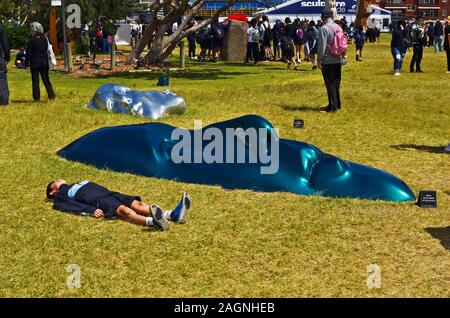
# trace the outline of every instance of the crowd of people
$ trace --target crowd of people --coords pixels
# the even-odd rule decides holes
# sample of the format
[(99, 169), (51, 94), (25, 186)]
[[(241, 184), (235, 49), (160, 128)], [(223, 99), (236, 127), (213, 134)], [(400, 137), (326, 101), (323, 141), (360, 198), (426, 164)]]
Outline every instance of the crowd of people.
[[(293, 65), (293, 70), (298, 70), (298, 65), (305, 61), (312, 62), (312, 69), (317, 69), (317, 48), (320, 29), (324, 23), (323, 19), (317, 21), (298, 18), (292, 21), (288, 16), (283, 20), (277, 20), (270, 22), (267, 16), (257, 16), (249, 21), (247, 35), (247, 52), (244, 63), (252, 62), (255, 64), (262, 61), (286, 61), (288, 69)], [(410, 69), (412, 71), (422, 72), (421, 63), (423, 52), (423, 47), (434, 47), (436, 52), (448, 51), (447, 47), (448, 21), (444, 23), (440, 21), (426, 21), (418, 19), (407, 22), (403, 20), (388, 26), (392, 37), (392, 53), (395, 60), (394, 75), (399, 76), (401, 69), (401, 63), (408, 48), (414, 51)], [(189, 58), (201, 61), (220, 61), (225, 34), (229, 27), (229, 21), (221, 22), (216, 21), (209, 25), (188, 36), (189, 50)], [(370, 19), (367, 27), (357, 26), (352, 22), (348, 22), (345, 16), (341, 19), (334, 21), (340, 28), (350, 43), (355, 45), (356, 52), (355, 61), (361, 62), (365, 43), (379, 43), (381, 28), (380, 20)], [(187, 28), (194, 26), (199, 22), (192, 20)], [(198, 44), (201, 50), (199, 55), (195, 55)]]
[[(100, 20), (97, 24), (93, 25), (86, 23), (83, 24), (80, 30), (78, 51), (81, 53), (90, 55), (92, 52), (105, 53), (111, 53), (113, 42), (113, 38), (116, 32), (116, 27), (109, 23), (102, 23)], [(59, 42), (62, 43), (61, 32), (58, 32)]]
[[(319, 29), (322, 25), (322, 21), (305, 20), (297, 19), (293, 21), (288, 17), (283, 21), (277, 20), (273, 23), (269, 22), (269, 18), (266, 16), (261, 17), (257, 16), (249, 22), (249, 27), (247, 31), (247, 52), (245, 60), (246, 63), (252, 62), (255, 63), (262, 61), (286, 61), (289, 68), (293, 63), (294, 69), (298, 69), (297, 65), (305, 61), (311, 61), (315, 70), (317, 67), (316, 59), (317, 51), (317, 42), (319, 33)], [(191, 33), (188, 38), (189, 46), (189, 57), (201, 61), (219, 61), (221, 58), (221, 53), (223, 45), (223, 40), (229, 27), (229, 21), (221, 22), (216, 21), (211, 24), (199, 30), (195, 33)], [(347, 35), (349, 27), (345, 17), (337, 22)], [(201, 50), (199, 56), (195, 55), (197, 45), (199, 45)], [(190, 25), (194, 25), (198, 22), (193, 20)]]
[[(326, 11), (321, 20), (316, 21), (296, 19), (292, 21), (289, 17), (271, 22), (267, 16), (257, 16), (248, 22), (247, 39), (247, 51), (244, 62), (256, 64), (261, 61), (284, 61), (288, 67), (298, 71), (298, 65), (306, 61), (311, 62), (313, 70), (321, 68), (327, 87), (330, 109), (335, 111), (340, 108), (339, 89), (328, 91), (330, 87), (340, 86), (336, 84), (340, 80), (340, 66), (348, 62), (346, 52), (337, 58), (331, 58), (332, 63), (341, 65), (332, 69), (327, 65), (332, 55), (327, 47), (333, 42), (333, 36), (338, 33), (342, 33), (349, 43), (355, 45), (356, 53), (355, 58), (358, 63), (362, 61), (363, 49), (366, 42), (378, 42), (381, 28), (379, 23), (372, 19), (366, 28), (348, 23), (345, 16), (341, 19), (331, 21)], [(408, 50), (413, 52), (410, 65), (410, 72), (423, 72), (421, 65), (424, 47), (434, 47), (436, 54), (446, 50), (447, 58), (447, 73), (450, 73), (450, 50), (449, 45), (450, 29), (449, 22), (417, 20), (408, 21), (400, 20), (394, 25), (389, 26), (392, 35), (391, 52), (393, 59), (394, 76), (400, 76), (402, 69), (403, 61)], [(25, 47), (21, 48), (16, 56), (15, 65), (18, 69), (30, 67), (33, 87), (33, 100), (40, 101), (39, 77), (41, 77), (50, 99), (55, 99), (55, 94), (48, 75), (49, 70), (48, 51), (49, 42), (41, 25), (36, 22), (30, 24), (30, 39)], [(189, 58), (201, 61), (217, 61), (221, 59), (225, 36), (229, 29), (230, 21), (220, 22), (216, 20), (210, 24), (188, 35)], [(7, 106), (9, 99), (6, 65), (10, 58), (10, 51), (3, 25), (0, 24), (0, 103)], [(99, 24), (93, 32), (86, 23), (81, 30), (81, 37), (93, 38), (88, 42), (90, 47), (94, 44), (96, 50), (106, 51), (110, 42), (107, 38), (108, 31)], [(137, 20), (131, 22), (131, 43), (134, 47), (143, 35), (146, 25)], [(193, 20), (188, 23), (188, 29), (197, 25), (198, 21)], [(179, 26), (175, 23), (168, 32), (175, 32)], [(201, 52), (196, 54), (198, 44)]]
[(392, 31), (391, 52), (394, 59), (394, 76), (398, 76), (401, 74), (403, 61), (407, 51), (413, 51), (413, 54), (410, 65), (410, 72), (422, 72), (421, 63), (423, 56), (423, 51), (424, 47), (429, 47), (434, 46), (436, 54), (440, 53), (444, 50), (446, 51), (447, 59), (447, 73), (450, 73), (450, 55), (449, 40), (450, 28), (449, 21), (443, 23), (439, 20), (435, 22), (426, 22), (420, 19), (407, 22), (406, 20), (400, 20), (394, 27)]

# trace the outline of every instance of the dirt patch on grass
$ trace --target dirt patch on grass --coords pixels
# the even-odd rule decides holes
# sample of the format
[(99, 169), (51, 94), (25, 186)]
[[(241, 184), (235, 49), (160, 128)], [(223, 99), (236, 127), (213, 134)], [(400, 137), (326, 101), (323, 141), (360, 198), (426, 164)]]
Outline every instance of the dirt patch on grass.
[[(107, 76), (121, 74), (131, 72), (161, 72), (175, 70), (180, 69), (172, 63), (164, 61), (157, 65), (147, 66), (148, 65), (139, 66), (126, 64), (127, 56), (122, 54), (117, 55), (117, 59), (116, 66), (114, 71), (111, 70), (110, 54), (97, 54), (95, 61), (93, 57), (78, 56), (74, 57), (73, 66), (73, 72), (69, 74), (70, 77), (75, 78), (90, 78), (102, 76)], [(58, 60), (55, 68), (57, 71), (64, 72), (64, 60)]]

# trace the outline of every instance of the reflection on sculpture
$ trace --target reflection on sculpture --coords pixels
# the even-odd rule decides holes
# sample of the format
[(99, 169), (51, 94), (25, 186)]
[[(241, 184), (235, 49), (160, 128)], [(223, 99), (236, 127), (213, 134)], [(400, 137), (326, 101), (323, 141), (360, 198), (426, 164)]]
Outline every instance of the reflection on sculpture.
[[(252, 127), (257, 129), (264, 128), (268, 133), (267, 138), (258, 137), (258, 142), (266, 143), (268, 149), (274, 148), (274, 142), (278, 142), (279, 150), (279, 170), (274, 174), (260, 174), (261, 163), (206, 163), (173, 163), (171, 152), (179, 140), (172, 140), (172, 133), (176, 127), (160, 123), (148, 123), (144, 124), (101, 128), (82, 137), (59, 151), (58, 155), (70, 160), (91, 164), (99, 168), (108, 168), (116, 171), (133, 173), (141, 175), (203, 184), (218, 185), (232, 189), (251, 189), (270, 192), (277, 191), (285, 191), (305, 195), (317, 195), (331, 197), (344, 197), (374, 199), (393, 201), (405, 201), (414, 200), (414, 194), (404, 182), (392, 175), (380, 170), (343, 160), (323, 152), (312, 145), (297, 141), (271, 137), (270, 131), (275, 131), (270, 123), (263, 118), (255, 115), (249, 115), (238, 118), (213, 124), (202, 129), (215, 128), (226, 136), (226, 128), (241, 128), (245, 130)], [(246, 155), (250, 154), (250, 146), (244, 139), (239, 142), (239, 137), (232, 137), (235, 141), (233, 151), (237, 153), (239, 146), (246, 151)], [(199, 131), (182, 130), (194, 138)], [(188, 156), (195, 157), (196, 148), (192, 145)], [(203, 141), (202, 147), (206, 149), (207, 142)]]
[(116, 113), (128, 114), (144, 116), (153, 119), (158, 119), (168, 114), (179, 114), (185, 112), (185, 102), (183, 98), (167, 90), (162, 92), (156, 91), (134, 91), (127, 87), (113, 84), (105, 84), (98, 89), (87, 107), (91, 109), (98, 109), (112, 111)]

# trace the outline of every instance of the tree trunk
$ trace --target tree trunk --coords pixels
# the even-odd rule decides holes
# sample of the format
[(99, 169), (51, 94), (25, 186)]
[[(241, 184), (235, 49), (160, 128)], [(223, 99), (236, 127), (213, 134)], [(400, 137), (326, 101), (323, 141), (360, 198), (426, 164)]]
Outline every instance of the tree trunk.
[(157, 23), (153, 23), (147, 27), (138, 43), (129, 55), (127, 59), (127, 64), (132, 64), (136, 62), (147, 45), (151, 42), (152, 42), (154, 35), (154, 33)]
[(325, 0), (325, 7), (331, 9), (333, 12), (333, 19), (335, 19), (337, 15), (336, 6), (336, 0)]
[(169, 54), (165, 56), (164, 54), (163, 39), (168, 25), (164, 23), (160, 23), (156, 31), (149, 51), (145, 57), (144, 60), (146, 64), (156, 64), (160, 62), (167, 57), (170, 53)]
[(368, 19), (371, 14), (370, 3), (371, 5), (370, 0), (358, 0), (357, 2), (356, 13), (355, 26), (358, 26), (367, 27), (368, 22), (367, 18)]
[[(188, 27), (188, 24), (202, 6), (206, 0), (193, 0), (192, 4), (185, 0), (181, 0), (176, 5), (173, 1), (167, 0), (158, 0), (156, 6), (153, 10), (155, 20), (148, 26), (138, 44), (129, 55), (127, 59), (127, 64), (138, 62), (138, 64), (159, 64), (172, 53), (180, 41), (191, 33), (196, 31), (210, 24), (212, 20), (218, 18), (219, 15), (230, 7), (235, 4), (236, 0), (228, 0), (223, 7), (216, 11), (215, 15), (202, 21), (202, 22), (195, 26)], [(168, 26), (178, 21), (183, 14), (185, 19), (178, 25), (178, 29), (170, 35), (164, 38)], [(140, 58), (142, 52), (147, 45), (149, 45), (149, 51), (144, 58)], [(159, 9), (163, 9), (164, 15), (158, 16)]]
[(116, 43), (115, 39), (116, 35), (115, 34), (111, 36), (111, 63), (110, 67), (111, 71), (114, 71), (116, 67)]

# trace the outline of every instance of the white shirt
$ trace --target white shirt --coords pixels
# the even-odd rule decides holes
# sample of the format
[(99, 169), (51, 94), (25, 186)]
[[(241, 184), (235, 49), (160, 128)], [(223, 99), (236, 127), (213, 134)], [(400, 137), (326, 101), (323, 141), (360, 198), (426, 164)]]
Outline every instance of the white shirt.
[(178, 28), (178, 24), (176, 21), (172, 26), (172, 33), (176, 32), (176, 31)]

